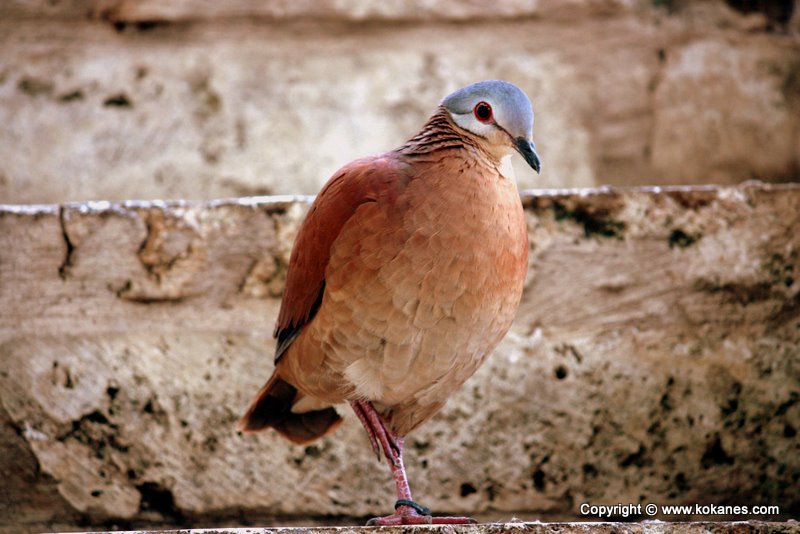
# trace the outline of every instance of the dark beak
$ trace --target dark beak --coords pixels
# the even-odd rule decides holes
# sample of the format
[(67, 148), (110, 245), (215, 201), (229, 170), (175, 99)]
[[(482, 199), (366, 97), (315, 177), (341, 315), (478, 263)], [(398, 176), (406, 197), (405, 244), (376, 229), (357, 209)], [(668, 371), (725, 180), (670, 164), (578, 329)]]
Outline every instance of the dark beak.
[(523, 137), (520, 137), (515, 140), (515, 147), (529, 165), (538, 173), (540, 173), (541, 167), (541, 163), (535, 147), (534, 143)]

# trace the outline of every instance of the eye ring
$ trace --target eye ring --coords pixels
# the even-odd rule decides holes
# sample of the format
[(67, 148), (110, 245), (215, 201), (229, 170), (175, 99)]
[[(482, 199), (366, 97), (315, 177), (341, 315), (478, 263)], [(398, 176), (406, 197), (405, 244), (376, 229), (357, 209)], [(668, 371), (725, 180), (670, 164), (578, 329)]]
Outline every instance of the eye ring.
[(491, 105), (484, 101), (480, 101), (482, 102), (477, 103), (473, 109), (473, 113), (477, 120), (483, 123), (488, 124), (493, 122), (493, 111)]

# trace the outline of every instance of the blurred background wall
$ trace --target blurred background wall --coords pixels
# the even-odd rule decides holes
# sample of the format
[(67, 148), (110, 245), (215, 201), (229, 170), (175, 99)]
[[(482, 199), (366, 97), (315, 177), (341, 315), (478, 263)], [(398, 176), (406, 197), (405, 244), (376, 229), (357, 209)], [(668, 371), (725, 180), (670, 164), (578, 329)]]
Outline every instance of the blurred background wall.
[(314, 193), (336, 168), (356, 157), (396, 147), (416, 131), (446, 93), (479, 79), (502, 78), (520, 85), (532, 98), (536, 114), (535, 137), (545, 164), (541, 177), (518, 165), (521, 188), (649, 184), (734, 183), (752, 179), (774, 182), (797, 181), (800, 170), (800, 2), (756, 0), (619, 0), (371, 1), (359, 0), (299, 1), (4, 0), (0, 12), (0, 203), (45, 203), (94, 199), (159, 198), (202, 199), (244, 195)]

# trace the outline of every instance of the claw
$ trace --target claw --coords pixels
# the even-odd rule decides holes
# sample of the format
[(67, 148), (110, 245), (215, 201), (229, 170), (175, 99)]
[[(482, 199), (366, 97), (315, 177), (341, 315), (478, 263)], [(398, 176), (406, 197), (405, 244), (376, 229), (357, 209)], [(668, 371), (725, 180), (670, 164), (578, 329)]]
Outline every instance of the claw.
[(368, 402), (360, 401), (351, 401), (351, 406), (367, 432), (369, 439), (379, 461), (381, 457), (378, 447), (379, 442), (385, 456), (392, 466), (396, 468), (402, 464), (399, 459), (402, 454), (402, 438), (393, 435), (386, 427), (380, 416)]
[(372, 449), (375, 454), (378, 461), (381, 462), (381, 453), (379, 443), (374, 431), (370, 431), (371, 429), (370, 422), (361, 404), (357, 402), (352, 402), (351, 405), (355, 414), (365, 428), (368, 429), (367, 434)]
[(392, 454), (390, 459), (395, 467), (399, 466), (399, 459), (402, 453), (402, 447), (399, 442), (402, 441), (402, 438), (396, 437), (388, 433), (387, 438)]

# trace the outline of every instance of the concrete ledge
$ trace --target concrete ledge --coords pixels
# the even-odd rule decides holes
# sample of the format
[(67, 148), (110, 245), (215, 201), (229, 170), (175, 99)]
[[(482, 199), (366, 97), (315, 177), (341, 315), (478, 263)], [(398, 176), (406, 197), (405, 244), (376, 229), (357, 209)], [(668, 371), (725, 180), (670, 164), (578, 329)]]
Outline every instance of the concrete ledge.
[(368, 527), (324, 527), (199, 529), (160, 531), (129, 531), (129, 534), (298, 534), (343, 534), (373, 532), (400, 533), (410, 532), (421, 533), (426, 532), (439, 533), (480, 534), (583, 534), (587, 533), (630, 534), (656, 534), (669, 533), (692, 534), (729, 534), (778, 533), (787, 534), (800, 532), (800, 523), (792, 521), (782, 523), (776, 522), (745, 521), (739, 522), (703, 522), (671, 523), (655, 521), (639, 523), (601, 522), (595, 523), (542, 523), (538, 522), (485, 524), (470, 526), (432, 526), (372, 528)]
[(208, 19), (222, 20), (234, 18), (266, 18), (284, 21), (297, 19), (338, 20), (356, 22), (373, 21), (490, 20), (509, 18), (576, 15), (609, 15), (637, 10), (636, 4), (628, 0), (585, 0), (566, 4), (553, 0), (530, 2), (519, 0), (502, 0), (494, 3), (446, 1), (432, 2), (421, 0), (377, 2), (354, 0), (335, 1), (305, 0), (266, 2), (255, 0), (236, 0), (220, 3), (201, 0), (184, 0), (166, 3), (150, 0), (89, 0), (82, 2), (53, 3), (36, 0), (22, 0), (0, 6), (0, 15), (20, 19), (39, 17), (70, 19), (93, 18), (115, 22), (143, 22), (147, 23), (180, 22)]
[[(747, 184), (735, 187), (617, 189), (528, 192), (523, 196), (531, 239), (530, 271), (518, 319), (495, 355), (434, 420), (409, 437), (408, 468), (416, 498), (438, 513), (467, 513), (486, 518), (578, 518), (581, 503), (735, 504), (780, 506), (779, 520), (800, 512), (800, 212), (800, 186)], [(305, 522), (309, 518), (359, 518), (388, 512), (393, 499), (387, 472), (372, 456), (360, 427), (350, 420), (331, 437), (303, 449), (269, 435), (237, 436), (232, 424), (270, 371), (273, 327), (291, 243), (309, 199), (267, 197), (206, 202), (136, 202), (0, 207), (0, 476), (0, 525), (40, 530), (48, 525), (198, 525), (213, 517), (239, 524), (270, 518)]]

